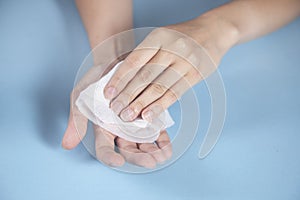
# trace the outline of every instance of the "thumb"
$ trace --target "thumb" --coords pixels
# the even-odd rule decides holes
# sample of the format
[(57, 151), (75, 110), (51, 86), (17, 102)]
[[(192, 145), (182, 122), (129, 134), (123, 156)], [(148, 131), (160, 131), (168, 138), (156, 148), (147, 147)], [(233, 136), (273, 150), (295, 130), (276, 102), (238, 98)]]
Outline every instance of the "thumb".
[(86, 133), (87, 129), (87, 122), (88, 122), (87, 118), (84, 117), (77, 108), (73, 107), (74, 108), (72, 112), (72, 109), (70, 113), (68, 125), (64, 134), (64, 136), (62, 140), (62, 147), (69, 150), (75, 148), (81, 141), (84, 137)]

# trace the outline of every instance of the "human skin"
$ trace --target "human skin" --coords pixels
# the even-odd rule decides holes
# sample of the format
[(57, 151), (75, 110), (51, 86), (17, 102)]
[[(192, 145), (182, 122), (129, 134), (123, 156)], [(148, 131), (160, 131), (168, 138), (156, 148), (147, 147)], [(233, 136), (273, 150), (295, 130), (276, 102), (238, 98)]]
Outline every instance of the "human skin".
[[(139, 115), (150, 121), (175, 102), (185, 91), (205, 78), (214, 71), (228, 50), (238, 44), (251, 40), (269, 33), (287, 24), (300, 15), (300, 0), (236, 0), (209, 11), (192, 20), (178, 24), (171, 25), (154, 30), (142, 43), (139, 47), (128, 56), (107, 85), (104, 93), (107, 99), (111, 100), (111, 108), (125, 121), (132, 121)], [(76, 0), (77, 5), (88, 34), (90, 42), (92, 48), (109, 36), (132, 27), (132, 9), (130, 0), (121, 1), (113, 0)], [(108, 164), (120, 166), (126, 160), (138, 165), (149, 167), (154, 167), (159, 161), (163, 161), (170, 156), (170, 147), (167, 154), (163, 151), (159, 151), (162, 146), (169, 146), (170, 142), (165, 130), (161, 135), (160, 141), (161, 145), (145, 144), (136, 144), (117, 138), (117, 144), (125, 149), (137, 153), (126, 157), (126, 153), (120, 155), (113, 151), (115, 135), (95, 126), (96, 138), (98, 149), (99, 159)], [(83, 130), (79, 138), (74, 123), (73, 115), (81, 115), (77, 111), (71, 109), (69, 121), (62, 145), (68, 149), (74, 148), (80, 141), (85, 132), (87, 119), (82, 118)], [(194, 63), (174, 54), (174, 52), (194, 58)], [(205, 56), (212, 60), (213, 65), (209, 67), (203, 63)], [(146, 67), (150, 64), (160, 65), (164, 67), (150, 70)], [(129, 71), (134, 73), (124, 79), (123, 74), (127, 74)], [(204, 48), (206, 52), (196, 47), (195, 43)], [(163, 77), (160, 82), (155, 82), (159, 77)], [(143, 78), (147, 73), (147, 81)], [(144, 49), (145, 45), (152, 48)], [(145, 88), (135, 88), (141, 85)], [(121, 18), (125, 22), (120, 22)], [(99, 32), (99, 27), (103, 27)], [(153, 156), (153, 152), (158, 152)], [(134, 157), (138, 155), (143, 157)], [(122, 84), (118, 83), (122, 80)]]
[[(171, 157), (172, 151), (170, 141), (167, 132), (163, 130), (160, 135), (155, 144), (138, 144), (130, 142), (118, 137), (96, 125), (94, 125), (95, 143), (95, 147), (97, 159), (110, 166), (119, 166), (123, 165), (125, 161), (148, 168), (154, 168), (157, 163), (163, 162)], [(132, 0), (76, 0), (76, 4), (89, 38), (90, 45), (92, 49), (112, 35), (132, 28)], [(93, 67), (77, 85), (72, 92), (71, 97), (70, 115), (68, 125), (61, 145), (66, 149), (72, 149), (78, 145), (86, 133), (88, 120), (82, 115), (74, 104), (74, 100), (79, 96), (80, 92), (93, 82), (102, 69)], [(101, 48), (95, 49), (98, 51), (93, 51), (94, 65), (97, 65), (103, 61), (104, 54), (113, 54), (114, 48), (112, 43), (106, 47), (102, 53)], [(115, 141), (121, 153), (114, 152)]]
[[(214, 71), (227, 51), (235, 45), (248, 41), (269, 33), (287, 24), (300, 15), (300, 0), (236, 0), (212, 10), (194, 19), (178, 24), (171, 25), (158, 29), (149, 35), (140, 45), (137, 49), (127, 56), (125, 60), (112, 77), (106, 86), (104, 91), (105, 97), (111, 101), (111, 108), (125, 121), (131, 121), (140, 115), (146, 120), (151, 121), (176, 101), (188, 89), (205, 78)], [(207, 54), (215, 65), (215, 67), (207, 65), (203, 60), (203, 54)], [(183, 59), (175, 55), (169, 55), (176, 53), (182, 55), (187, 59)], [(200, 47), (196, 47), (192, 43), (189, 38), (196, 42)], [(181, 36), (169, 30), (174, 30), (184, 34)], [(152, 66), (161, 66), (160, 68)], [(124, 76), (127, 72), (128, 76)]]

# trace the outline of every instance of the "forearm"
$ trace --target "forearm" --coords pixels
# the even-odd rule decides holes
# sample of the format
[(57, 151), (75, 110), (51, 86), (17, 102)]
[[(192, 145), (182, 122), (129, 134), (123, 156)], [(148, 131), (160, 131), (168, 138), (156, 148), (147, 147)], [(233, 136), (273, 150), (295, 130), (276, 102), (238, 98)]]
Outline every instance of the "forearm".
[(196, 41), (207, 50), (214, 61), (218, 64), (226, 52), (232, 47), (237, 44), (245, 42), (269, 33), (287, 24), (300, 15), (300, 0), (236, 0), (211, 10), (200, 16), (187, 22), (168, 26), (169, 28), (177, 30), (188, 35)]
[(269, 33), (287, 24), (300, 15), (300, 0), (236, 0), (234, 1), (212, 10), (207, 13), (206, 15), (224, 20), (233, 25), (236, 29), (238, 33), (238, 41), (235, 43), (242, 43), (256, 38)]
[(98, 44), (107, 38), (112, 35), (132, 28), (132, 0), (76, 0), (76, 4), (81, 17), (88, 35), (90, 43), (92, 49)]

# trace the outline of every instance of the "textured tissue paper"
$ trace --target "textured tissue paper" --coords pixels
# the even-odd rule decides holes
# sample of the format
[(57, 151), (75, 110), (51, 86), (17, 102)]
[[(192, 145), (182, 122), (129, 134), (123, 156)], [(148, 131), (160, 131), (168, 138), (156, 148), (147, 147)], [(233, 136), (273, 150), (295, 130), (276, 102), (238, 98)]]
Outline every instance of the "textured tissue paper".
[(75, 103), (81, 113), (91, 121), (95, 124), (105, 129), (113, 134), (126, 140), (131, 141), (137, 143), (153, 143), (158, 137), (161, 131), (171, 126), (175, 123), (167, 110), (162, 113), (158, 118), (154, 119), (152, 123), (150, 123), (143, 119), (139, 118), (131, 122), (125, 122), (109, 108), (109, 100), (105, 99), (103, 92), (105, 86), (115, 71), (121, 63), (120, 62), (107, 74), (98, 81), (90, 85), (84, 90), (80, 94), (78, 98)]

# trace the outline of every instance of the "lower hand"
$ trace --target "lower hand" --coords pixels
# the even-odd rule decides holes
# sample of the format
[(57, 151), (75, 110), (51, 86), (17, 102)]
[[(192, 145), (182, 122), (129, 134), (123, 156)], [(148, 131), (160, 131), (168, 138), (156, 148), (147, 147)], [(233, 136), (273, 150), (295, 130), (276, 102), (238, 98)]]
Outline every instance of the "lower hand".
[[(162, 131), (155, 143), (149, 143), (139, 144), (127, 141), (114, 135), (114, 134), (107, 131), (96, 125), (94, 125), (95, 143), (96, 156), (99, 161), (111, 166), (122, 166), (126, 161), (132, 164), (148, 168), (153, 168), (158, 164), (163, 162), (170, 158), (172, 154), (172, 149), (169, 137), (166, 131)], [(81, 91), (85, 89), (90, 84), (96, 81), (104, 74), (102, 66), (95, 66), (90, 69), (80, 81), (71, 93), (70, 104), (70, 113), (68, 125), (63, 138), (62, 145), (65, 149), (71, 149), (77, 146), (86, 135), (88, 119), (80, 112), (75, 104), (75, 102)], [(120, 153), (117, 153), (114, 149), (116, 143)], [(107, 47), (103, 49), (107, 51)]]

